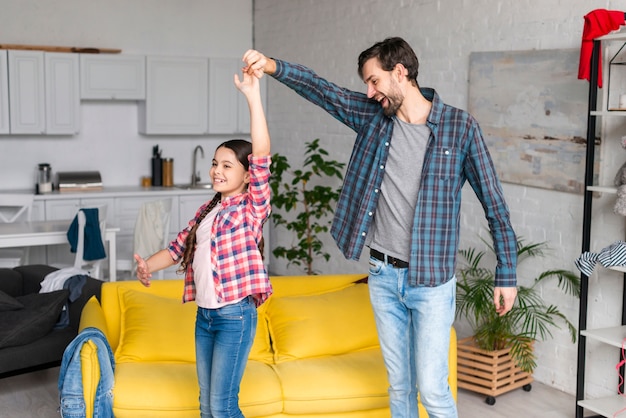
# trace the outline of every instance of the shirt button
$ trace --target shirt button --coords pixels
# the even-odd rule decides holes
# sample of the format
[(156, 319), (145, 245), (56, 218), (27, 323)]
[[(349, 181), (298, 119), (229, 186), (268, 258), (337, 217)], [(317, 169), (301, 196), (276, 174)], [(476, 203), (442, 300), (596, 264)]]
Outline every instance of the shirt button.
[(381, 170), (385, 168), (384, 167), (382, 164), (380, 167)]
[(387, 146), (389, 146), (389, 142), (385, 142), (385, 146), (389, 147)]
[(445, 155), (449, 155), (450, 153), (450, 151), (449, 150), (445, 150), (444, 153)]
[(368, 212), (368, 216), (372, 216), (373, 214), (373, 212)]
[(362, 232), (362, 236), (366, 236), (366, 233), (364, 232)]
[(379, 189), (375, 189), (374, 192), (377, 193), (379, 192)]

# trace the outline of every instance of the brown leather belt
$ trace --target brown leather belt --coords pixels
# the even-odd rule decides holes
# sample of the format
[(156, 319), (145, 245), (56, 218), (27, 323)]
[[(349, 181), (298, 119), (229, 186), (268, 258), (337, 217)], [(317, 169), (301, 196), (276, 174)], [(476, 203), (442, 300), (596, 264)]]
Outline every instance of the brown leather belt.
[(370, 255), (374, 258), (387, 263), (391, 265), (396, 268), (409, 268), (409, 263), (405, 261), (386, 255), (381, 252), (374, 249), (370, 249)]

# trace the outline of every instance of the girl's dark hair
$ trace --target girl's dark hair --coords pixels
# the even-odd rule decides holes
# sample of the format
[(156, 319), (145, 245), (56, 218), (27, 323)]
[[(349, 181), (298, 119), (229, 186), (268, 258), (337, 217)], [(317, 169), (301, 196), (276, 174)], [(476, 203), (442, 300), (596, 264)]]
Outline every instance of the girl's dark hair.
[(243, 166), (247, 172), (249, 168), (249, 164), (248, 157), (252, 152), (252, 146), (251, 142), (243, 139), (233, 139), (224, 142), (217, 147), (217, 149), (224, 147), (232, 150), (235, 154), (238, 160)]
[[(192, 263), (196, 245), (196, 232), (201, 222), (221, 201), (221, 193), (217, 192), (214, 196), (205, 209), (201, 212), (186, 238), (184, 251), (180, 265), (177, 271), (180, 273), (184, 273), (189, 265)], [(220, 144), (217, 149), (223, 147), (228, 148), (234, 152), (238, 160), (247, 172), (249, 168), (248, 156), (252, 153), (252, 145), (249, 141), (241, 139), (233, 139)], [(262, 237), (259, 246), (262, 256), (264, 241)]]
[(390, 71), (399, 63), (403, 65), (408, 70), (408, 79), (417, 85), (417, 79), (419, 67), (419, 62), (415, 53), (408, 43), (403, 39), (399, 37), (391, 37), (377, 43), (364, 51), (359, 55), (358, 62), (358, 74), (363, 79), (363, 66), (370, 58), (377, 58), (379, 61), (383, 70)]

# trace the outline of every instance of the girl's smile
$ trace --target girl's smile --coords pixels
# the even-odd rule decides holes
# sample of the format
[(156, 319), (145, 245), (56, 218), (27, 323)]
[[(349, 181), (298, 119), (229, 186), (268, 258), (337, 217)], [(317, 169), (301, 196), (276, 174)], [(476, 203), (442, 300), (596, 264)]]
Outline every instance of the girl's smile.
[(212, 180), (214, 190), (221, 193), (225, 197), (233, 196), (244, 192), (250, 180), (248, 171), (244, 167), (238, 160), (234, 151), (225, 147), (219, 147), (215, 152), (210, 171), (210, 175)]

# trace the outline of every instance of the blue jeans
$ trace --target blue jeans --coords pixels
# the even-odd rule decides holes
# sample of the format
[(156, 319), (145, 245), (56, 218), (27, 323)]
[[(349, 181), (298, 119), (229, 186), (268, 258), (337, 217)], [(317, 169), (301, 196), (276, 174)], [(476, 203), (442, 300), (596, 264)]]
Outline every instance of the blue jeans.
[(456, 282), (455, 278), (442, 285), (435, 287), (409, 287), (407, 279), (409, 269), (399, 269), (371, 257), (369, 263), (369, 285), (371, 302), (374, 310), (378, 334), (387, 371), (389, 386), (390, 409), (393, 418), (418, 418), (417, 392), (430, 418), (457, 418), (457, 409), (448, 382), (448, 361), (450, 338), (450, 329), (454, 320), (455, 312)]
[(85, 417), (86, 411), (86, 405), (83, 390), (81, 359), (81, 350), (84, 344), (91, 340), (96, 345), (100, 376), (95, 395), (93, 407), (93, 418), (113, 418), (113, 395), (115, 360), (112, 351), (106, 338), (102, 331), (96, 328), (88, 327), (81, 331), (70, 343), (66, 348), (63, 355), (58, 384), (60, 399), (60, 413), (63, 418), (78, 417)]
[(247, 297), (240, 302), (217, 309), (198, 308), (196, 320), (195, 335), (197, 370), (200, 392), (200, 407), (201, 417), (212, 418), (244, 418), (238, 404), (238, 399), (240, 384), (245, 368), (256, 331), (257, 323), (257, 310), (251, 297)]

